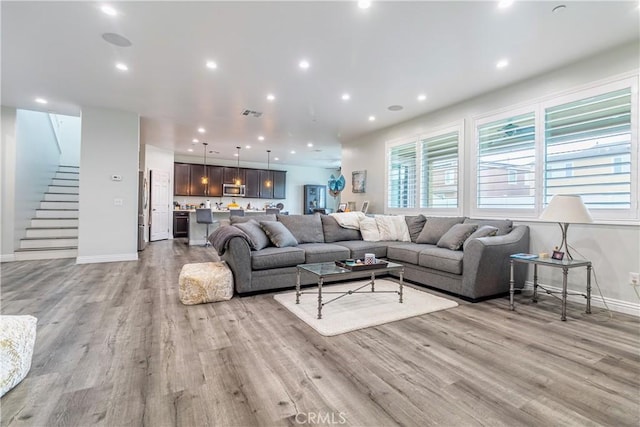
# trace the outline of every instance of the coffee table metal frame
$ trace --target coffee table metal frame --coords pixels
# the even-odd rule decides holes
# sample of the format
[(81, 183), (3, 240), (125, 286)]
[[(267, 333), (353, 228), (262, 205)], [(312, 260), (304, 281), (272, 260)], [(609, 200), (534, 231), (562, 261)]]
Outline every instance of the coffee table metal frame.
[[(311, 291), (301, 291), (300, 277), (302, 271), (308, 272), (318, 277), (318, 286), (317, 290), (318, 302), (318, 313), (317, 318), (322, 320), (322, 308), (326, 305), (348, 295), (359, 293), (394, 293), (399, 295), (399, 303), (403, 303), (403, 284), (404, 266), (393, 262), (388, 262), (386, 266), (373, 269), (354, 271), (337, 266), (334, 262), (303, 264), (297, 265), (296, 296), (296, 304), (299, 304), (300, 296), (304, 294), (314, 294), (317, 292)], [(325, 278), (330, 277), (343, 276), (346, 278), (359, 273), (361, 278), (363, 272), (370, 273), (370, 281), (356, 288), (345, 291), (323, 291), (323, 286)], [(399, 287), (398, 291), (375, 291), (375, 274), (397, 272), (399, 275)], [(323, 294), (339, 294), (336, 297), (327, 301), (323, 301)], [(371, 290), (361, 290), (369, 286)]]

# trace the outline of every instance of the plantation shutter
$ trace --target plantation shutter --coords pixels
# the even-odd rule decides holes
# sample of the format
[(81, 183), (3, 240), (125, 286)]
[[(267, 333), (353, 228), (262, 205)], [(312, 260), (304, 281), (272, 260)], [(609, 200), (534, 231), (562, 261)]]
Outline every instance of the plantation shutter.
[(477, 129), (478, 138), (477, 159), (477, 208), (486, 208), (535, 209), (535, 112), (530, 112), (513, 117), (479, 125)]
[(545, 109), (545, 160), (544, 205), (546, 206), (554, 194), (580, 194), (588, 208), (613, 209), (629, 209), (631, 205), (631, 88), (626, 88)]
[(420, 208), (445, 207), (451, 208), (458, 206), (458, 157), (459, 135), (458, 131), (453, 132), (422, 140), (421, 145), (421, 187)]
[(390, 147), (388, 159), (388, 193), (387, 206), (390, 208), (416, 208), (416, 203), (417, 165), (416, 163), (417, 153), (417, 142), (411, 142)]

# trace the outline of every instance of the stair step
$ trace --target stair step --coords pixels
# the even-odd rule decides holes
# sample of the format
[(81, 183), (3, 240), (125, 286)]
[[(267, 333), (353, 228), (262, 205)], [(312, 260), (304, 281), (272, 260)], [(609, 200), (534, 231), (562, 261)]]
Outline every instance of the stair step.
[(72, 247), (68, 248), (60, 247), (62, 248), (33, 249), (17, 249), (14, 254), (16, 261), (41, 260), (48, 259), (73, 258), (76, 258), (78, 254), (77, 248)]
[(20, 249), (38, 249), (61, 248), (77, 248), (78, 242), (78, 238), (62, 237), (51, 237), (47, 238), (30, 238), (20, 239)]
[(53, 178), (50, 185), (55, 186), (66, 186), (77, 187), (79, 184), (79, 179), (75, 178), (76, 179), (60, 178)]
[(27, 227), (26, 230), (26, 238), (46, 238), (65, 237), (78, 238), (78, 227)]
[(78, 209), (36, 209), (36, 218), (54, 218), (58, 219), (63, 218), (71, 218), (78, 219)]
[(67, 179), (78, 180), (79, 178), (79, 172), (59, 171), (57, 171), (54, 177), (54, 179)]
[(78, 202), (79, 200), (79, 196), (76, 192), (76, 194), (64, 193), (52, 193), (46, 192), (48, 193), (44, 193), (44, 201), (65, 201)]
[(67, 186), (49, 185), (48, 188), (47, 192), (50, 193), (73, 194), (78, 194), (79, 192), (79, 186)]
[(78, 227), (80, 221), (76, 218), (32, 218), (30, 226), (33, 228), (44, 228), (67, 227)]
[(40, 209), (60, 209), (64, 210), (73, 209), (77, 210), (79, 207), (79, 202), (75, 201), (41, 201)]

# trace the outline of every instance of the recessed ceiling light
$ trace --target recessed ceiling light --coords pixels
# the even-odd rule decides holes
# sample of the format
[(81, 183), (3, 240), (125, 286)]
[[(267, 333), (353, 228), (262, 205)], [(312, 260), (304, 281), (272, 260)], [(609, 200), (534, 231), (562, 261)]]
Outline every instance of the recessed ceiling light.
[(196, 130), (200, 133), (204, 133), (207, 131), (202, 127), (200, 127)]
[(275, 157), (274, 159), (275, 161), (279, 161), (279, 157)]
[(211, 60), (207, 60), (209, 61), (206, 61), (206, 67), (210, 69), (217, 69), (217, 63)]
[(275, 100), (275, 96), (272, 94), (268, 94), (266, 98), (269, 101), (273, 101)]
[(427, 98), (425, 94), (420, 94), (419, 96), (418, 94), (417, 100), (420, 101), (425, 101), (426, 99)]
[(36, 97), (38, 98), (35, 98), (35, 102), (41, 104), (46, 104), (49, 102), (45, 99), (40, 97)]
[(116, 63), (116, 68), (121, 71), (128, 71), (128, 69), (129, 69), (127, 65), (123, 63)]
[(261, 135), (259, 137), (258, 135), (258, 140), (260, 141), (264, 141), (265, 137)]
[(238, 153), (234, 153), (235, 158), (236, 157), (239, 157), (239, 154)]
[(106, 14), (110, 16), (115, 16), (118, 14), (117, 10), (112, 7), (108, 5), (104, 5), (101, 7), (101, 11)]
[(291, 150), (290, 152), (291, 154), (295, 154), (297, 152), (295, 150)]
[(509, 65), (509, 61), (506, 59), (500, 59), (496, 64), (496, 68), (501, 69), (506, 67)]
[(563, 4), (561, 4), (556, 6), (552, 9), (552, 13), (559, 13), (564, 11), (565, 9), (566, 11), (567, 6)]
[(250, 149), (252, 147), (250, 145), (246, 145), (245, 147), (246, 149)]
[(310, 67), (310, 63), (306, 60), (301, 60), (299, 63), (299, 67), (302, 69), (308, 69)]
[(375, 116), (371, 115), (372, 116), (369, 116), (368, 120), (371, 121), (371, 122), (376, 120)]
[(393, 111), (399, 111), (403, 109), (403, 106), (399, 105), (392, 105), (388, 107), (388, 110)]
[(195, 151), (191, 148), (190, 148), (186, 151), (191, 152)]
[(199, 143), (199, 140), (195, 138), (192, 140), (192, 143), (197, 144), (195, 143)]
[(359, 0), (358, 3), (358, 7), (362, 9), (368, 9), (371, 5), (371, 1), (367, 0)]
[(500, 0), (498, 3), (498, 8), (503, 9), (510, 7), (514, 2), (514, 0)]
[(307, 147), (313, 147), (313, 143), (312, 142), (308, 142), (307, 145)]
[(346, 101), (350, 99), (350, 95), (347, 93), (345, 93), (341, 96), (342, 100)]

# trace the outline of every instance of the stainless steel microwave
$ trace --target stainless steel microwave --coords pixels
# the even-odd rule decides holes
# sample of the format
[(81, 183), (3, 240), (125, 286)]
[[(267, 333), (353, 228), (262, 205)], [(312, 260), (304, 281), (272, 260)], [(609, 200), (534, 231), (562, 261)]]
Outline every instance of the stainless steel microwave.
[(245, 197), (245, 185), (225, 184), (223, 184), (223, 196)]

